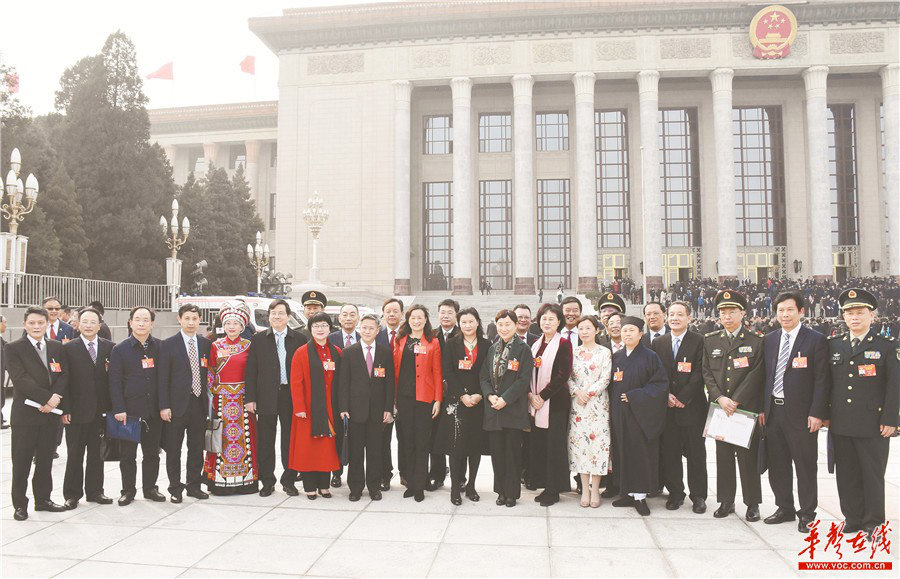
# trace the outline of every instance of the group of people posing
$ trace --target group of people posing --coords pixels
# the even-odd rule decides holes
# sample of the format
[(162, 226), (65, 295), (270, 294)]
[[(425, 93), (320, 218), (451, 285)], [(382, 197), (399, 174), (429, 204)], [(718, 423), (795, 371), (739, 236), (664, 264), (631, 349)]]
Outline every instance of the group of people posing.
[[(498, 311), (491, 321), (493, 340), (486, 338), (480, 313), (449, 298), (439, 304), (435, 328), (426, 307), (392, 298), (383, 303), (381, 319), (344, 304), (335, 330), (322, 292), (308, 291), (302, 298), (308, 325), (303, 333), (288, 327), (291, 306), (281, 299), (269, 304), (269, 329), (247, 336), (251, 313), (242, 301), (228, 301), (217, 314), (225, 335), (213, 341), (199, 334), (200, 308), (185, 304), (177, 313), (181, 331), (164, 341), (151, 336), (155, 313), (145, 306), (130, 311), (130, 336), (118, 345), (97, 335), (103, 316), (91, 306), (79, 311), (79, 335), (63, 343), (48, 336), (48, 311), (36, 306), (25, 311), (25, 336), (6, 347), (7, 364), (15, 390), (12, 411), (13, 503), (16, 521), (27, 519), (27, 485), (33, 461), (35, 510), (58, 511), (77, 508), (80, 499), (109, 505), (102, 483), (105, 415), (125, 424), (141, 421), (140, 443), (117, 440), (123, 487), (117, 504), (127, 506), (136, 496), (136, 449), (142, 446), (142, 496), (155, 501), (167, 500), (157, 487), (161, 444), (164, 440), (170, 500), (180, 504), (184, 494), (202, 500), (213, 494), (254, 493), (271, 496), (278, 481), (285, 493), (314, 499), (331, 498), (348, 464), (349, 500), (380, 500), (395, 476), (390, 445), (396, 430), (398, 470), (405, 497), (420, 501), (450, 478), (450, 501), (480, 500), (475, 484), (482, 455), (491, 455), (497, 506), (515, 507), (524, 484), (542, 506), (555, 505), (574, 480), (581, 507), (600, 507), (601, 497), (649, 516), (647, 498), (668, 490), (666, 509), (677, 510), (690, 497), (694, 513), (706, 512), (707, 482), (704, 426), (711, 402), (730, 416), (739, 410), (759, 416), (748, 448), (716, 441), (718, 519), (734, 513), (738, 466), (747, 521), (760, 520), (761, 474), (767, 467), (778, 510), (764, 521), (771, 524), (797, 520), (803, 533), (816, 514), (817, 430), (828, 424), (846, 532), (871, 532), (884, 521), (884, 481), (890, 437), (897, 431), (900, 398), (897, 369), (900, 352), (894, 340), (869, 331), (878, 305), (871, 293), (859, 288), (844, 291), (839, 298), (849, 333), (828, 338), (801, 324), (806, 304), (800, 292), (784, 291), (772, 302), (780, 328), (763, 337), (743, 326), (747, 299), (736, 290), (722, 289), (714, 298), (721, 328), (702, 336), (690, 330), (691, 307), (687, 302), (647, 303), (643, 319), (625, 314), (625, 301), (612, 291), (598, 301), (599, 316), (584, 316), (577, 297), (541, 305), (534, 317), (526, 304)], [(62, 506), (51, 501), (51, 468), (60, 418), (65, 425), (68, 450)], [(794, 508), (792, 463), (796, 470), (800, 509)], [(281, 476), (275, 479), (276, 444), (281, 446)], [(186, 437), (187, 457), (184, 479), (181, 455)]]

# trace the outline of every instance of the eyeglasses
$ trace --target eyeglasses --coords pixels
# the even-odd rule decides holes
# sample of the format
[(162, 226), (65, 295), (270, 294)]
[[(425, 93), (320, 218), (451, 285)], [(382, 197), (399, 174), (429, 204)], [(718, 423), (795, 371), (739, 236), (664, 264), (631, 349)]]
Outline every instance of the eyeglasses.
[(318, 323), (311, 326), (311, 329), (316, 329), (320, 330), (325, 329), (330, 329), (330, 326), (326, 323)]

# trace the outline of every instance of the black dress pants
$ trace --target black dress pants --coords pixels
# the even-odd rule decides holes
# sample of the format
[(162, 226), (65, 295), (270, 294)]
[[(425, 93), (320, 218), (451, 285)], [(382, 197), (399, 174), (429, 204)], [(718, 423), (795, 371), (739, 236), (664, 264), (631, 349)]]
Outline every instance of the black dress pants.
[(481, 454), (477, 454), (466, 457), (457, 458), (450, 455), (449, 459), (450, 475), (451, 479), (452, 489), (459, 489), (462, 482), (466, 477), (467, 473), (466, 469), (468, 465), (468, 477), (466, 483), (466, 490), (474, 490), (475, 486), (475, 481), (480, 464), (481, 458)]
[(535, 488), (544, 488), (547, 495), (556, 496), (571, 489), (570, 483), (567, 444), (567, 435), (568, 417), (560, 413), (551, 413), (548, 428), (538, 428), (534, 426), (527, 435), (529, 448), (529, 483)]
[(383, 416), (370, 415), (367, 422), (349, 422), (349, 450), (348, 483), (349, 489), (352, 494), (360, 495), (365, 486), (370, 492), (380, 490), (380, 485), (382, 481), (382, 436), (385, 424), (378, 418), (383, 420)]
[(687, 458), (687, 467), (688, 487), (691, 499), (706, 499), (708, 491), (708, 476), (706, 462), (706, 449), (703, 434), (704, 422), (682, 426), (676, 423), (675, 419), (670, 416), (667, 420), (660, 446), (662, 461), (661, 479), (670, 496), (683, 498), (685, 494), (683, 456)]
[(761, 481), (758, 469), (759, 434), (756, 430), (751, 439), (750, 449), (747, 449), (720, 441), (716, 441), (717, 495), (717, 500), (721, 503), (735, 502), (736, 484), (735, 461), (740, 473), (742, 495), (744, 504), (748, 506), (758, 506), (761, 502)]
[(800, 508), (796, 513), (803, 517), (814, 517), (817, 506), (817, 484), (818, 432), (811, 434), (807, 428), (799, 429), (788, 423), (788, 413), (784, 405), (777, 405), (773, 403), (766, 421), (766, 448), (769, 481), (778, 507), (794, 512), (793, 481), (792, 462), (796, 469), (799, 504)]
[[(104, 490), (104, 463), (100, 449), (100, 432), (104, 423), (103, 418), (97, 417), (92, 421), (85, 423), (66, 425), (65, 430), (67, 453), (67, 459), (63, 487), (63, 495), (66, 500), (72, 499), (78, 500), (85, 496), (89, 498), (102, 494)], [(85, 468), (85, 454), (87, 454), (87, 463)]]
[[(381, 469), (383, 480), (388, 481), (392, 478), (394, 465), (393, 466), (391, 444), (394, 435), (396, 420), (384, 425), (382, 436), (382, 447), (381, 451), (382, 461), (382, 467)], [(397, 438), (399, 446), (399, 425), (397, 430)], [(399, 466), (401, 463), (399, 455), (398, 457), (398, 470), (401, 470)]]
[(519, 499), (521, 492), (521, 472), (522, 444), (525, 432), (521, 430), (504, 428), (499, 431), (489, 431), (492, 465), (494, 473), (494, 492), (509, 499)]
[(408, 488), (414, 491), (423, 491), (426, 485), (432, 426), (432, 403), (416, 401), (414, 397), (401, 395), (398, 400), (398, 425), (402, 425), (399, 431), (400, 435), (400, 444), (399, 453), (405, 459), (407, 472), (405, 477), (408, 484)]
[(280, 449), (282, 472), (280, 479), (280, 483), (285, 486), (295, 485), (299, 475), (296, 471), (289, 468), (290, 448), (290, 437), (293, 408), (289, 385), (279, 386), (277, 414), (267, 415), (257, 415), (258, 455), (258, 461), (260, 472), (260, 480), (263, 486), (274, 486), (276, 480), (275, 473), (275, 462), (276, 434), (280, 423)]
[(885, 476), (888, 460), (890, 439), (879, 436), (871, 437), (852, 437), (832, 434), (834, 450), (835, 474), (841, 508), (847, 525), (870, 529), (885, 522)]
[[(205, 399), (190, 395), (188, 407), (184, 415), (180, 417), (173, 416), (167, 427), (168, 432), (165, 439), (166, 449), (166, 469), (169, 482), (168, 491), (173, 494), (181, 492), (186, 488), (190, 490), (200, 490), (200, 485), (202, 478), (206, 423), (208, 407)], [(187, 436), (187, 458), (185, 476), (186, 485), (181, 482), (181, 465), (182, 447), (186, 432)]]
[(331, 472), (313, 471), (311, 472), (304, 472), (300, 473), (301, 478), (303, 483), (304, 491), (310, 493), (320, 490), (327, 491), (330, 487)]
[[(141, 440), (140, 444), (142, 452), (142, 485), (144, 493), (152, 489), (157, 489), (157, 481), (159, 473), (159, 466), (160, 460), (159, 455), (162, 425), (161, 419), (156, 415), (148, 418), (142, 426)], [(138, 444), (123, 440), (119, 440), (120, 469), (122, 481), (122, 492), (132, 494), (136, 493), (136, 475), (137, 471), (136, 458)]]
[(52, 490), (52, 463), (55, 450), (59, 419), (55, 416), (41, 425), (12, 425), (11, 430), (11, 454), (13, 465), (11, 488), (11, 496), (14, 509), (27, 508), (28, 502), (26, 494), (31, 467), (34, 461), (35, 470), (32, 479), (32, 490), (35, 501), (49, 501)]

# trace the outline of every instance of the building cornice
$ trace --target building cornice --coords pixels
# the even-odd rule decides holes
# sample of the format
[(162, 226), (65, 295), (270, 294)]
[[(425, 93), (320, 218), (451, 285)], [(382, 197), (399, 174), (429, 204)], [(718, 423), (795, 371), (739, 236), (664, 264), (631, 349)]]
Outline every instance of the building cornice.
[[(743, 1), (629, 2), (604, 0), (535, 2), (493, 0), (462, 0), (442, 3), (437, 7), (431, 2), (397, 2), (309, 9), (286, 9), (282, 16), (249, 19), (250, 29), (274, 52), (289, 50), (310, 50), (329, 47), (371, 45), (442, 39), (591, 33), (642, 30), (714, 29), (747, 28), (755, 14), (764, 4)], [(873, 0), (814, 0), (806, 4), (788, 4), (802, 26), (883, 22), (900, 22), (900, 5), (895, 1)]]
[(155, 136), (169, 134), (193, 132), (232, 131), (277, 128), (277, 101), (252, 102), (154, 109), (148, 111), (151, 127), (151, 133)]

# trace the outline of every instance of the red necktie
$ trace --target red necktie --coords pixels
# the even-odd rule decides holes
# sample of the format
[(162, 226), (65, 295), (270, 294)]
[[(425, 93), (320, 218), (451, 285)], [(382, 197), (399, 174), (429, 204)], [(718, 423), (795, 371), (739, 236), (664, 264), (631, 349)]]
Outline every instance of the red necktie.
[(55, 329), (56, 328), (52, 325), (51, 324), (50, 331), (50, 338), (54, 340), (56, 339), (57, 335)]
[(374, 365), (374, 362), (372, 354), (372, 346), (367, 346), (366, 363), (369, 375), (371, 378)]
[(397, 331), (393, 330), (390, 333), (390, 344), (392, 348), (393, 348), (395, 340), (395, 336), (396, 332)]

